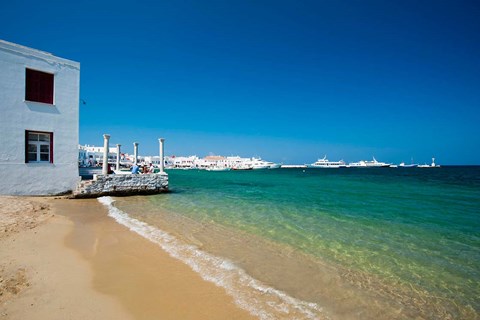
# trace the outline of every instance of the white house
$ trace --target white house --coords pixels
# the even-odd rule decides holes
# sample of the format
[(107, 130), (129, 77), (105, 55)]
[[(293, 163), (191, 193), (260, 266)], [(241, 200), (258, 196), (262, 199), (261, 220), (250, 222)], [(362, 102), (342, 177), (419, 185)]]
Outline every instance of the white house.
[(80, 63), (54, 56), (49, 53), (0, 40), (0, 194), (15, 195), (48, 195), (64, 193), (74, 189), (79, 180), (78, 167), (79, 112), (79, 97)]
[[(78, 145), (78, 149), (79, 152), (78, 159), (79, 166), (90, 166), (93, 164), (89, 161), (93, 160), (94, 164), (99, 166), (103, 163), (104, 147), (99, 147), (87, 145)], [(109, 146), (108, 157), (108, 163), (112, 164), (116, 164), (117, 154), (117, 148)], [(121, 155), (121, 161), (125, 161), (125, 154)]]

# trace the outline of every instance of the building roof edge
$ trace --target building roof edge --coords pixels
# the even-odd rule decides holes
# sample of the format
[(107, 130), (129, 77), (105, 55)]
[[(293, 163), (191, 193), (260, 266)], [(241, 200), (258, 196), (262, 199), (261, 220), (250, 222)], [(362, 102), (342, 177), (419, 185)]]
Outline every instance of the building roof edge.
[(76, 61), (56, 56), (51, 53), (14, 43), (0, 39), (0, 49), (2, 49), (21, 54), (26, 54), (33, 55), (37, 57), (42, 58), (46, 60), (54, 60), (80, 68), (80, 63)]

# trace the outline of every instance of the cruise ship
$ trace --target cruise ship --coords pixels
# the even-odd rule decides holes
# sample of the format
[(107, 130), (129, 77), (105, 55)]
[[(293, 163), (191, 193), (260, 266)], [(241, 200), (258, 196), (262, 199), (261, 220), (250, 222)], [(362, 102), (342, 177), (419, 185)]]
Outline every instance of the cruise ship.
[(346, 163), (342, 160), (338, 161), (329, 161), (325, 154), (325, 157), (321, 159), (319, 159), (314, 163), (307, 165), (308, 167), (313, 168), (343, 168), (347, 167)]
[(375, 157), (373, 157), (373, 160), (369, 161), (363, 161), (349, 163), (349, 167), (365, 168), (380, 167), (389, 167), (392, 165), (391, 164), (383, 162), (380, 162), (375, 159)]

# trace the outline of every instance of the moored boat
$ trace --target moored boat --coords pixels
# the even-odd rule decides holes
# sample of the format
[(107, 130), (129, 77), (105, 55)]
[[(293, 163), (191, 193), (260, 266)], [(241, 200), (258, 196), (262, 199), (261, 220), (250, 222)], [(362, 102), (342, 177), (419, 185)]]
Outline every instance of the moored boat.
[(271, 164), (273, 164), (274, 163), (270, 163), (259, 158), (251, 158), (251, 159), (247, 164), (254, 170), (265, 169), (269, 169)]
[(326, 154), (325, 157), (321, 159), (319, 159), (315, 162), (306, 166), (313, 168), (343, 168), (347, 167), (346, 163), (342, 160), (338, 161), (330, 161), (326, 158)]
[(348, 167), (359, 168), (371, 168), (386, 167), (390, 167), (391, 165), (390, 163), (380, 162), (375, 159), (375, 157), (372, 158), (374, 159), (370, 161), (362, 160), (358, 162), (353, 162), (349, 163)]
[(365, 163), (367, 167), (390, 167), (391, 164), (390, 163), (380, 162), (375, 159), (375, 157), (373, 157), (373, 160), (369, 161), (365, 161)]
[(280, 163), (267, 162), (269, 163), (269, 169), (277, 169), (281, 167), (283, 165)]

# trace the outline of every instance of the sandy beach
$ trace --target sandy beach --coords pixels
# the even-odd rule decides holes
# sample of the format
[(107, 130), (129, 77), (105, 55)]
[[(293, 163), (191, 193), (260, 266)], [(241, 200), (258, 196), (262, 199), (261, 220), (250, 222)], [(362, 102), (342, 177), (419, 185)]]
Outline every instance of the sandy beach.
[(106, 209), (95, 200), (73, 200), (57, 198), (11, 197), (0, 196), (0, 319), (254, 319), (246, 311), (237, 307), (223, 289), (203, 280), (187, 266), (171, 257), (157, 246), (124, 228), (107, 216)]

